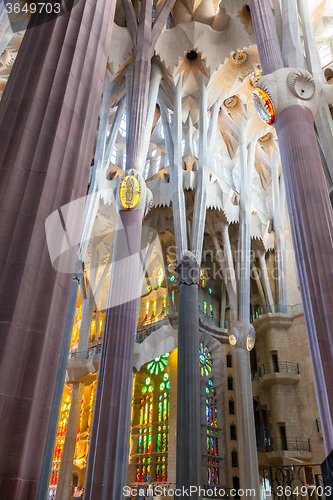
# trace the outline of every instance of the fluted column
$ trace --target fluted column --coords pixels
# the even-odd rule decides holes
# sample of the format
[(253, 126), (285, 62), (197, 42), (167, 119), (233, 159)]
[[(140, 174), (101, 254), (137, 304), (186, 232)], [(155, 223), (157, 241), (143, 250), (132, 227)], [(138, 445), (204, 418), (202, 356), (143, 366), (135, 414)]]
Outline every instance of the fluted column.
[(283, 111), (278, 119), (276, 127), (278, 133), (281, 156), (284, 173), (287, 199), (303, 305), (310, 351), (326, 451), (328, 455), (333, 449), (333, 294), (333, 217), (324, 177), (313, 124), (313, 117), (309, 110), (300, 106), (292, 106)]
[(89, 455), (85, 488), (85, 499), (118, 500), (122, 498), (122, 489), (126, 482), (129, 447), (131, 398), (132, 390), (134, 336), (137, 321), (136, 308), (140, 263), (140, 254), (142, 222), (142, 211), (120, 211), (118, 215), (113, 255), (113, 262), (109, 287), (108, 308), (106, 313), (103, 340), (103, 347), (99, 373), (91, 441), (92, 445), (89, 451)]
[(75, 452), (80, 414), (81, 402), (85, 385), (85, 384), (81, 382), (73, 383), (73, 387), (71, 400), (71, 404), (67, 426), (65, 439), (62, 456), (56, 493), (56, 500), (64, 500), (69, 498), (73, 467), (73, 463)]
[(266, 0), (250, 0), (251, 16), (254, 30), (263, 73), (264, 75), (269, 74), (278, 69), (284, 67), (283, 59), (272, 12), (270, 2)]
[[(177, 488), (183, 488), (188, 489), (192, 486), (198, 486), (202, 485), (201, 459), (200, 382), (199, 355), (199, 329), (198, 306), (198, 288), (199, 272), (194, 254), (186, 251), (180, 269), (178, 329), (178, 354), (177, 377), (177, 447), (176, 480)], [(190, 497), (194, 499), (198, 498), (197, 492)]]
[[(333, 332), (333, 260), (333, 216), (326, 186), (313, 124), (313, 115), (308, 107), (297, 104), (284, 108), (278, 117), (276, 124), (285, 183), (287, 201), (305, 318), (310, 352), (326, 451), (328, 455), (333, 449)], [(271, 67), (271, 72), (281, 68), (278, 64), (269, 66), (269, 60), (275, 58), (275, 52), (261, 49), (265, 42), (265, 33), (258, 33), (258, 25), (254, 24), (256, 40), (260, 40), (259, 53), (262, 65)], [(261, 17), (262, 5), (266, 4), (265, 11), (267, 15), (261, 22), (273, 26), (274, 20), (267, 0), (251, 0), (251, 12), (253, 17)]]
[(38, 483), (57, 372), (71, 284), (72, 275), (58, 273), (52, 268), (46, 244), (45, 231), (45, 219), (55, 210), (86, 193), (103, 82), (110, 41), (115, 1), (88, 0), (78, 3), (72, 11), (51, 21), (28, 30), (25, 35), (0, 105), (0, 186), (0, 235), (1, 239), (0, 264), (3, 271), (0, 286), (1, 302), (7, 306), (1, 309), (0, 390), (1, 397), (0, 476), (0, 500), (27, 500), (35, 498)]
[(64, 332), (60, 357), (50, 417), (41, 470), (36, 500), (45, 500), (47, 494), (50, 478), (58, 425), (66, 372), (68, 358), (76, 309), (79, 285), (84, 273), (82, 272), (73, 276)]

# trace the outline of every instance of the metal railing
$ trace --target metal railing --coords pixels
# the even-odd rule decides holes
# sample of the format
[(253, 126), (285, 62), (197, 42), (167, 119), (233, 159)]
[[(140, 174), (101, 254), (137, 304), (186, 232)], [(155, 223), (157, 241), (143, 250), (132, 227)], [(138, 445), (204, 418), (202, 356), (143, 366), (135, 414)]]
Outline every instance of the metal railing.
[(302, 304), (298, 304), (293, 306), (285, 305), (277, 304), (279, 305), (266, 305), (263, 307), (259, 308), (251, 318), (251, 323), (252, 323), (261, 316), (265, 314), (274, 313), (278, 313), (289, 314), (294, 315), (303, 312), (303, 308)]
[(324, 487), (323, 477), (320, 473), (320, 465), (295, 465), (276, 467), (269, 467), (267, 471), (260, 471), (260, 474), (268, 479), (271, 491), (268, 491), (269, 496), (275, 500), (324, 500), (330, 498), (324, 495), (328, 492)]
[(93, 355), (102, 353), (101, 352), (102, 346), (102, 339), (99, 337), (97, 340), (90, 344), (87, 350), (83, 351), (79, 351), (71, 349), (69, 353), (69, 358), (78, 357), (82, 358), (83, 359), (88, 359), (92, 357)]
[(141, 343), (155, 331), (162, 327), (163, 325), (170, 324), (170, 319), (169, 321), (168, 316), (167, 316), (161, 320), (145, 324), (141, 324), (137, 329), (136, 337), (136, 341), (137, 343)]
[(284, 373), (299, 374), (299, 363), (294, 363), (281, 361), (279, 362), (274, 362), (263, 364), (263, 365), (259, 367), (259, 377), (262, 377), (263, 375), (275, 373)]
[(271, 438), (271, 446), (273, 451), (293, 451), (306, 452), (310, 452), (310, 439), (291, 438)]
[(317, 430), (318, 432), (322, 432), (322, 427), (320, 418), (317, 418), (316, 421)]

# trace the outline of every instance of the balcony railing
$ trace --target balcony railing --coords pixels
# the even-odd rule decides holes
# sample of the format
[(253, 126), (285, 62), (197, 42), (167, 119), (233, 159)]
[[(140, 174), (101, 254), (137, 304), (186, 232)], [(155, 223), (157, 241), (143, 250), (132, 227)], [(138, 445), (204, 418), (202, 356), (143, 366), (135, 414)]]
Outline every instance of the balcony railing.
[(293, 306), (285, 305), (266, 305), (263, 307), (258, 309), (255, 313), (251, 318), (251, 323), (252, 323), (261, 316), (265, 314), (274, 313), (279, 313), (295, 315), (295, 314), (303, 312), (303, 308), (302, 304), (298, 304)]
[(262, 377), (264, 375), (275, 373), (282, 373), (299, 374), (299, 367), (298, 363), (284, 362), (283, 360), (282, 362), (278, 362), (274, 363), (274, 362), (264, 364), (260, 367), (259, 368), (259, 377)]
[(271, 445), (273, 451), (291, 451), (306, 452), (310, 452), (310, 439), (290, 438), (271, 438)]

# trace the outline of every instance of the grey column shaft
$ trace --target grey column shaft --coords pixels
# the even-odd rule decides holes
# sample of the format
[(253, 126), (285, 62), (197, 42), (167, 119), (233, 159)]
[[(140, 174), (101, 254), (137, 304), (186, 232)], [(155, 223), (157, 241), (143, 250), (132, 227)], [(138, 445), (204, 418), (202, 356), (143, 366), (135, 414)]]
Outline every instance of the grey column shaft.
[[(201, 439), (200, 404), (200, 381), (199, 358), (199, 332), (198, 309), (198, 285), (194, 284), (190, 285), (180, 284), (179, 289), (178, 341), (177, 395), (177, 449), (176, 480), (177, 488), (187, 488), (201, 485)], [(199, 498), (192, 494), (192, 499)]]
[(118, 214), (108, 301), (103, 339), (102, 365), (99, 374), (93, 426), (91, 439), (96, 438), (89, 453), (85, 495), (85, 499), (118, 500), (122, 498), (122, 489), (126, 482), (127, 474), (129, 446), (131, 397), (132, 391), (134, 336), (137, 322), (136, 305), (138, 287), (142, 222), (142, 213), (138, 211), (120, 212)]
[(57, 430), (60, 412), (65, 379), (73, 326), (75, 316), (78, 292), (81, 276), (74, 275), (72, 283), (67, 313), (59, 364), (56, 382), (51, 411), (48, 430), (41, 471), (36, 500), (45, 500), (47, 494), (49, 483), (52, 465)]
[(56, 500), (68, 500), (70, 492), (73, 464), (76, 444), (80, 413), (81, 403), (82, 398), (85, 385), (84, 383), (79, 382), (73, 384), (73, 387), (71, 400), (71, 404), (67, 426), (59, 474), (56, 493)]

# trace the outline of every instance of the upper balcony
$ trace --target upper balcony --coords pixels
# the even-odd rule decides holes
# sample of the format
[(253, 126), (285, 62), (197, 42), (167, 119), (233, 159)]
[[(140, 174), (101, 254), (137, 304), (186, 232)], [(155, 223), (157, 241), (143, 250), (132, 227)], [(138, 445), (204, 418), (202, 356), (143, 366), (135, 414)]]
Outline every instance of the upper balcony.
[(268, 390), (272, 385), (276, 384), (293, 385), (299, 382), (300, 378), (299, 367), (298, 363), (293, 363), (285, 361), (279, 361), (281, 362), (263, 364), (259, 369), (259, 380), (260, 386)]

